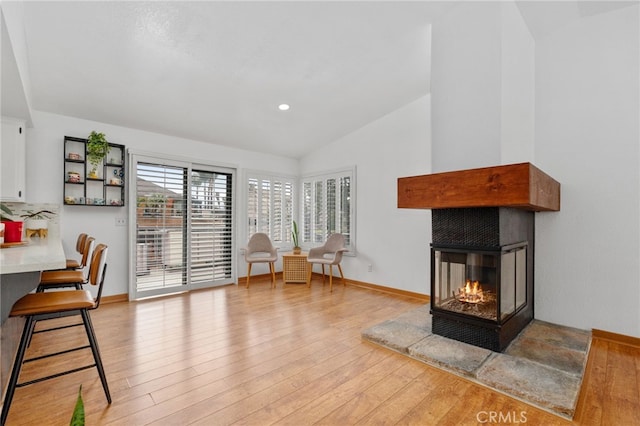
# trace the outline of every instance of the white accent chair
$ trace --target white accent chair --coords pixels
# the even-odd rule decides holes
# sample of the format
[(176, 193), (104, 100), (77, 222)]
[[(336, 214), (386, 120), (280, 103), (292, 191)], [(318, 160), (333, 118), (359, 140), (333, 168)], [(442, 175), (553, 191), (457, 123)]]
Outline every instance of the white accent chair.
[(272, 278), (272, 288), (275, 288), (275, 268), (274, 264), (277, 260), (277, 250), (273, 245), (268, 235), (264, 233), (255, 233), (250, 238), (247, 246), (244, 251), (245, 259), (248, 265), (246, 288), (249, 288), (249, 284), (252, 265), (255, 263), (269, 263), (269, 266)]
[(329, 265), (330, 285), (330, 290), (332, 293), (332, 274), (333, 266), (337, 264), (342, 280), (344, 286), (346, 284), (340, 263), (344, 252), (348, 251), (345, 247), (345, 238), (343, 234), (336, 233), (329, 236), (324, 245), (322, 246), (310, 249), (308, 253), (307, 260), (310, 265), (308, 273), (307, 282), (308, 287), (310, 287), (313, 267), (313, 264), (322, 264), (323, 286), (325, 281), (325, 265)]

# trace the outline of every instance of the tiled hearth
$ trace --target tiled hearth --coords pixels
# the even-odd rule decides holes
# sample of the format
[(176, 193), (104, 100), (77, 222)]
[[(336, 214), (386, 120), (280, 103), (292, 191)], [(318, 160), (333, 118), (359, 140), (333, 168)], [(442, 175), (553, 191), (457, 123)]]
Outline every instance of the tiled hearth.
[(591, 336), (590, 332), (534, 320), (526, 327), (502, 353), (496, 352), (433, 334), (431, 330), (431, 317), (428, 304), (362, 331), (362, 338), (478, 383), (566, 418), (572, 419), (575, 410), (586, 362)]

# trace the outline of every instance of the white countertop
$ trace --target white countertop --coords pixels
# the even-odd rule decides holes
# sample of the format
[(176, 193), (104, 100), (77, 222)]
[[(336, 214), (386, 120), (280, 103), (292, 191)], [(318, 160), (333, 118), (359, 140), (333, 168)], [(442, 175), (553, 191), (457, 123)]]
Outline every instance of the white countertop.
[(26, 245), (0, 249), (0, 274), (8, 274), (59, 269), (66, 267), (66, 258), (60, 238), (47, 238), (41, 239), (33, 236), (30, 240), (26, 240)]

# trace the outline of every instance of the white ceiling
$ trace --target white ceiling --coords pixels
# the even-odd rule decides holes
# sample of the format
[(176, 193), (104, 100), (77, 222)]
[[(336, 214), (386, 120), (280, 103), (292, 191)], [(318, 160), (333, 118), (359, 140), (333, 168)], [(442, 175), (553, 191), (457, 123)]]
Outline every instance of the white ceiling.
[[(429, 89), (429, 21), (451, 5), (423, 2), (26, 2), (25, 7), (25, 24), (33, 108), (108, 123), (203, 141), (292, 157), (299, 157), (364, 125), (426, 94)], [(277, 110), (279, 103), (290, 103), (291, 109), (287, 113)]]
[[(32, 108), (112, 124), (207, 142), (298, 158), (430, 92), (430, 24), (460, 2), (412, 1), (329, 1), (325, 2), (287, 1), (107, 2), (29, 2), (24, 2), (24, 24)], [(517, 2), (519, 8), (534, 38), (541, 37), (575, 19), (629, 5), (635, 2), (555, 2)], [(6, 47), (3, 51), (3, 108), (10, 93), (6, 80), (18, 70), (5, 65)], [(283, 113), (276, 108), (282, 102), (291, 104), (291, 109)]]

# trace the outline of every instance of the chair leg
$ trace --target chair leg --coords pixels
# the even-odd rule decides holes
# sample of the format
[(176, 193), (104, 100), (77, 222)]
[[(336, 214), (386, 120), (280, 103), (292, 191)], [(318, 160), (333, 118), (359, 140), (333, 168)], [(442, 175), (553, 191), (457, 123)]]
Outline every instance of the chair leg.
[(307, 267), (307, 284), (308, 288), (310, 288), (311, 282), (312, 273), (313, 269), (313, 264), (309, 264), (308, 262)]
[(323, 264), (321, 264), (322, 268), (323, 285), (324, 287), (325, 281), (325, 265)]
[(270, 262), (269, 264), (270, 270), (272, 277), (272, 284), (271, 288), (275, 288), (276, 287), (275, 278), (275, 267), (273, 262)]
[(346, 286), (346, 283), (341, 266), (339, 263), (338, 265), (337, 265), (342, 279), (343, 285), (344, 286)]
[(332, 292), (332, 277), (333, 265), (329, 265), (329, 276), (330, 288), (330, 292)]
[(27, 347), (30, 347), (31, 341), (34, 333), (37, 320), (36, 321), (34, 317), (31, 323), (31, 328), (29, 331), (29, 336), (27, 344)]
[(0, 420), (0, 425), (5, 425), (9, 410), (15, 391), (21, 368), (23, 362), (27, 347), (31, 339), (31, 334), (34, 328), (34, 320), (33, 316), (27, 316), (21, 339), (19, 344), (11, 374), (4, 399)]
[(106, 397), (109, 404), (112, 402), (109, 390), (108, 385), (101, 358), (96, 337), (89, 314), (88, 310), (81, 310), (81, 313), (87, 335), (91, 348), (98, 373), (101, 380)]
[(246, 283), (246, 288), (249, 288), (249, 279), (252, 267), (252, 263), (248, 263), (248, 269)]

